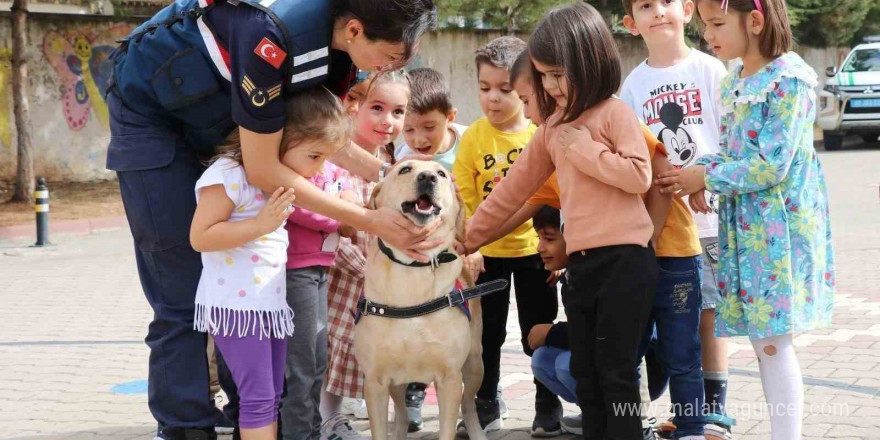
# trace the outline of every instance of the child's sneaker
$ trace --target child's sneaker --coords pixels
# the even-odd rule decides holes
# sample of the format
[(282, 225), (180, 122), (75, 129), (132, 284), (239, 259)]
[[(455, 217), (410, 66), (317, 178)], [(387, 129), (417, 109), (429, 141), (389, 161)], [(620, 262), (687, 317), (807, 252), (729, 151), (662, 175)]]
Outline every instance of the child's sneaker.
[[(482, 429), (485, 434), (492, 432), (501, 430), (503, 427), (503, 421), (500, 414), (498, 401), (490, 401), (478, 398), (476, 400), (476, 410), (479, 422)], [(458, 423), (456, 435), (460, 437), (468, 437), (467, 429), (463, 420)]]
[(509, 411), (505, 401), (504, 400), (502, 394), (502, 388), (500, 384), (497, 387), (496, 398), (499, 404), (499, 410), (501, 419), (507, 419), (509, 416)]
[(711, 414), (707, 416), (706, 423), (704, 428), (705, 432), (705, 436), (707, 440), (732, 440), (731, 428), (736, 422), (734, 419), (720, 414)]
[(320, 440), (371, 440), (369, 437), (361, 436), (352, 428), (348, 419), (343, 414), (338, 414), (323, 422), (321, 426)]
[(365, 402), (363, 399), (359, 399), (344, 397), (341, 406), (341, 413), (347, 415), (351, 415), (358, 419), (368, 419), (368, 414)]
[(577, 414), (579, 415), (562, 417), (560, 424), (562, 429), (566, 432), (578, 436), (583, 436), (582, 421), (582, 414)]
[(425, 389), (423, 384), (412, 383), (406, 389), (405, 403), (409, 421), (408, 432), (416, 432), (421, 429), (423, 422), (421, 412), (423, 404), (426, 394)]
[(536, 414), (531, 429), (531, 433), (532, 437), (546, 438), (547, 437), (555, 437), (562, 434), (562, 428), (560, 423), (562, 416), (562, 405), (557, 399), (536, 402), (535, 407)]

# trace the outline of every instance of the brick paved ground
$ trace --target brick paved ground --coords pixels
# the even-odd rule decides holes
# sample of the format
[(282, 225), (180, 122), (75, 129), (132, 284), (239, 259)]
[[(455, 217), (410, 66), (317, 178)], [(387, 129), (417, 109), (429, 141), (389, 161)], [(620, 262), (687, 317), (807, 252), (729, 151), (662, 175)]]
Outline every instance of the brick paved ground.
[[(128, 232), (122, 231), (72, 238), (56, 237), (57, 246), (43, 249), (25, 248), (22, 242), (0, 242), (0, 314), (0, 439), (151, 439), (156, 426), (147, 409), (143, 385), (147, 371), (147, 350), (143, 341), (151, 313), (140, 290)], [(848, 151), (822, 155), (830, 186), (839, 284), (833, 328), (795, 337), (806, 382), (807, 417), (805, 421), (805, 438), (880, 439), (880, 240), (880, 204), (878, 198), (880, 151)], [(520, 351), (513, 306), (503, 358), (502, 384), (511, 415), (503, 431), (491, 439), (523, 439), (529, 437), (534, 393), (528, 360)], [(747, 414), (745, 410), (764, 401), (755, 358), (746, 339), (732, 340), (729, 405), (738, 411), (739, 422), (734, 431), (739, 440), (769, 439), (769, 425), (765, 414)], [(435, 438), (437, 408), (430, 397), (425, 410), (426, 429), (412, 438)], [(653, 409), (658, 417), (665, 418), (664, 399)], [(366, 422), (357, 422), (356, 428), (368, 430)]]

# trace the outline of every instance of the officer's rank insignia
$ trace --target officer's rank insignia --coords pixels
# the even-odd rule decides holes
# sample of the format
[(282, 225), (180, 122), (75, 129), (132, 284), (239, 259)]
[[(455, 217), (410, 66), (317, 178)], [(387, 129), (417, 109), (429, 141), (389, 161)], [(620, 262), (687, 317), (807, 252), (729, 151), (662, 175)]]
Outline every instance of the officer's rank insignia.
[(241, 85), (248, 98), (253, 106), (258, 108), (262, 107), (267, 103), (280, 96), (282, 87), (281, 83), (267, 89), (256, 87), (251, 79), (246, 75), (244, 75), (242, 80)]

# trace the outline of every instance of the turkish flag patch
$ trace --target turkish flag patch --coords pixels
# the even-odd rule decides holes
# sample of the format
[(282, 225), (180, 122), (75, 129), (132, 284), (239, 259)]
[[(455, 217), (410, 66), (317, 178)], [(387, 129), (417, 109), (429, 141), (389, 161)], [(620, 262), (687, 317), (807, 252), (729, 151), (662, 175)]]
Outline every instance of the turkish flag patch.
[(271, 65), (276, 69), (280, 68), (287, 55), (283, 50), (270, 40), (268, 38), (264, 37), (258, 44), (254, 51), (255, 54)]

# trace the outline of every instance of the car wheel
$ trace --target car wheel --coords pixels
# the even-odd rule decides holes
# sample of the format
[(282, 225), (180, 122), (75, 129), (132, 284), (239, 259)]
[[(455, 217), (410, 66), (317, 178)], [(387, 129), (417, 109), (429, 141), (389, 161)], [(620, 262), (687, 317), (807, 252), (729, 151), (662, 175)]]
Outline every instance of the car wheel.
[(865, 143), (871, 143), (878, 142), (878, 138), (880, 138), (880, 133), (877, 132), (873, 133), (860, 135)]
[(827, 132), (823, 132), (824, 143), (824, 147), (826, 151), (837, 151), (842, 149), (843, 136), (839, 134), (834, 134)]

